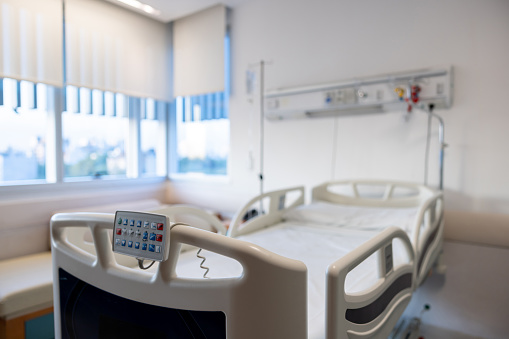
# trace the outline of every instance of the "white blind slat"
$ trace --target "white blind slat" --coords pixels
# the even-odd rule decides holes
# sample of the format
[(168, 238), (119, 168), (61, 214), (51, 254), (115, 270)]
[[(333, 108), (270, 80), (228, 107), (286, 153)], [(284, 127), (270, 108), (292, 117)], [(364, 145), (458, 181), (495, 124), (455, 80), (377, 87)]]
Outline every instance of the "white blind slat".
[(62, 29), (62, 0), (0, 0), (0, 45), (2, 49), (0, 53), (0, 77), (5, 77), (59, 86), (63, 86)]
[(174, 37), (173, 41), (174, 51), (174, 96), (196, 95), (223, 91), (225, 87), (225, 64), (224, 45), (226, 30), (226, 9), (222, 4), (212, 7), (180, 19), (176, 20), (173, 27)]
[(94, 88), (141, 97), (149, 97), (160, 100), (171, 100), (171, 78), (169, 74), (170, 47), (169, 43), (171, 32), (168, 25), (103, 1), (93, 0), (66, 0), (67, 83), (76, 86)]

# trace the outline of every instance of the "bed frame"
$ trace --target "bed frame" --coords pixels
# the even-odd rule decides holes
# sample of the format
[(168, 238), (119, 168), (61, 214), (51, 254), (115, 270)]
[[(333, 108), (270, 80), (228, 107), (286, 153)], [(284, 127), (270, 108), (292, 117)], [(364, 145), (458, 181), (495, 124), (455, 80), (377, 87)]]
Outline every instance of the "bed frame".
[[(143, 271), (118, 264), (113, 254), (110, 233), (114, 220), (114, 214), (70, 213), (54, 215), (51, 220), (51, 228), (54, 276), (55, 333), (57, 338), (61, 338), (62, 311), (60, 307), (59, 269), (61, 268), (72, 275), (102, 290), (128, 299), (159, 306), (181, 310), (220, 311), (226, 315), (226, 329), (228, 338), (244, 338), (248, 339), (271, 338), (306, 338), (307, 331), (306, 268), (303, 263), (277, 255), (262, 248), (242, 241), (196, 228), (180, 225), (171, 228), (169, 260), (159, 264), (155, 273)], [(180, 252), (181, 244), (187, 244), (215, 252), (238, 261), (243, 267), (243, 273), (240, 277), (224, 279), (183, 279), (176, 276), (175, 270)], [(68, 241), (64, 230), (69, 227), (89, 228), (92, 234), (96, 255), (81, 249)]]
[[(413, 291), (422, 284), (441, 255), (444, 222), (443, 217), (443, 194), (421, 185), (408, 183), (367, 180), (326, 182), (312, 189), (312, 201), (323, 201), (338, 204), (372, 207), (383, 207), (387, 208), (418, 207), (418, 212), (412, 227), (411, 242), (404, 230), (394, 227), (386, 230), (349, 254), (330, 265), (327, 274), (327, 338), (345, 338), (345, 332), (349, 338), (362, 338), (367, 337), (386, 338), (391, 332), (410, 300)], [(228, 235), (234, 237), (250, 233), (282, 222), (284, 213), (288, 210), (304, 203), (304, 187), (294, 187), (287, 189), (268, 192), (249, 201), (235, 216), (228, 231)], [(410, 255), (412, 264), (398, 267), (397, 271), (388, 271), (382, 266), (379, 273), (382, 283), (365, 295), (350, 296), (344, 292), (345, 275), (377, 250), (382, 259), (380, 262), (385, 262), (388, 239), (398, 238), (403, 241)], [(264, 214), (244, 222), (243, 217), (247, 211), (258, 206), (263, 206)], [(287, 195), (299, 195), (292, 204), (286, 205)], [(392, 268), (392, 259), (385, 265)]]
[[(416, 287), (421, 285), (433, 267), (438, 261), (442, 250), (444, 224), (443, 211), (443, 193), (418, 184), (399, 182), (393, 182), (370, 180), (352, 180), (348, 181), (332, 181), (314, 187), (312, 191), (312, 201), (322, 201), (339, 204), (372, 207), (396, 208), (401, 207), (415, 207), (419, 209), (412, 228), (411, 239), (416, 255)], [(444, 267), (439, 264), (438, 271), (444, 271)]]
[[(51, 222), (54, 275), (54, 288), (55, 326), (57, 337), (61, 336), (58, 268), (62, 268), (71, 274), (105, 291), (133, 300), (173, 309), (221, 311), (227, 316), (227, 338), (307, 338), (307, 268), (302, 262), (282, 257), (255, 245), (240, 240), (187, 226), (178, 225), (171, 228), (169, 260), (158, 265), (153, 273), (118, 264), (112, 251), (110, 233), (114, 219), (112, 214), (71, 213), (54, 215)], [(419, 185), (366, 181), (332, 182), (315, 187), (312, 199), (339, 203), (347, 203), (364, 206), (406, 207), (419, 206), (419, 212), (415, 222), (411, 240), (404, 231), (396, 227), (390, 227), (345, 256), (330, 264), (327, 274), (326, 327), (327, 338), (385, 338), (391, 332), (410, 300), (413, 291), (422, 281), (440, 252), (443, 223), (442, 212), (442, 195)], [(227, 234), (233, 237), (269, 227), (282, 221), (285, 211), (304, 203), (304, 187), (295, 187), (289, 189), (270, 192), (251, 200), (235, 217)], [(225, 279), (184, 279), (177, 276), (175, 270), (183, 244), (199, 247), (237, 260), (244, 267), (241, 277)], [(379, 282), (369, 290), (353, 295), (345, 293), (345, 281), (347, 274), (375, 252), (380, 257)], [(70, 227), (88, 228), (93, 236), (94, 251), (84, 250), (69, 241), (66, 230)], [(395, 238), (402, 241), (408, 253), (409, 262), (394, 268), (392, 260), (392, 243)], [(242, 216), (254, 206), (260, 206), (265, 213), (243, 223)], [(361, 191), (363, 185), (382, 188), (384, 193), (378, 198), (372, 189), (365, 197)], [(334, 192), (336, 186), (349, 186), (353, 195)], [(168, 209), (167, 213), (172, 214), (176, 209)], [(182, 211), (195, 212), (184, 207)]]

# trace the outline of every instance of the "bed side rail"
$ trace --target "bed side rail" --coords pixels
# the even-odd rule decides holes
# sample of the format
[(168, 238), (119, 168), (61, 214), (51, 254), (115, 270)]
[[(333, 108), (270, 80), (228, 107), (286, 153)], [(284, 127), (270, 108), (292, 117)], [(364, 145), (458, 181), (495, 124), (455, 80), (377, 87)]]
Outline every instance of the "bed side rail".
[[(288, 210), (296, 207), (304, 203), (304, 187), (301, 186), (280, 190), (268, 192), (251, 199), (234, 217), (230, 225), (228, 232), (229, 236), (234, 237), (252, 232), (275, 224), (281, 221), (284, 213)], [(243, 220), (247, 212), (254, 208), (258, 209), (259, 215), (246, 221)], [(287, 205), (290, 194), (298, 194), (298, 197), (291, 203)]]
[[(170, 231), (170, 251), (168, 260), (159, 264), (155, 273), (118, 265), (114, 260), (111, 243), (108, 233), (113, 226), (114, 214), (72, 213), (54, 215), (51, 220), (51, 239), (53, 255), (54, 279), (54, 303), (56, 319), (56, 337), (60, 336), (58, 323), (60, 311), (58, 269), (62, 268), (76, 277), (98, 288), (130, 299), (164, 307), (187, 310), (222, 311), (226, 316), (227, 338), (240, 338), (253, 339), (274, 337), (281, 338), (306, 338), (307, 330), (307, 317), (306, 267), (302, 262), (282, 257), (255, 245), (196, 228), (180, 225), (173, 226)], [(180, 244), (188, 244), (208, 250), (236, 260), (242, 265), (243, 272), (240, 277), (221, 279), (185, 279), (177, 277), (175, 270), (180, 252)], [(89, 227), (93, 236), (96, 256), (80, 249), (67, 241), (64, 230), (68, 227)]]
[(414, 207), (418, 206), (431, 195), (433, 195), (433, 190), (419, 184), (400, 182), (392, 182), (376, 180), (349, 180), (347, 181), (330, 181), (317, 186), (312, 189), (312, 197), (313, 201), (323, 201), (335, 203), (356, 205), (374, 207)]
[(215, 216), (200, 208), (194, 206), (182, 204), (175, 204), (160, 209), (148, 211), (151, 213), (164, 215), (169, 217), (171, 222), (181, 222), (189, 224), (185, 216), (190, 217), (193, 219), (199, 219), (193, 225), (193, 227), (206, 229), (207, 231), (210, 227), (212, 231), (222, 235), (226, 235), (227, 230), (224, 224)]
[(416, 217), (412, 231), (412, 240), (416, 253), (416, 286), (420, 285), (424, 280), (437, 259), (442, 250), (444, 222), (444, 213), (443, 192), (438, 192), (429, 198), (422, 204)]
[[(398, 228), (392, 227), (385, 230), (356, 249), (329, 266), (327, 272), (327, 307), (326, 311), (327, 339), (362, 338), (387, 338), (411, 299), (415, 271), (414, 254), (411, 243), (406, 233)], [(362, 294), (350, 295), (345, 292), (345, 281), (348, 273), (375, 252), (379, 252), (379, 283)], [(392, 242), (395, 238), (401, 239), (408, 253), (409, 263), (401, 265), (396, 268), (393, 267)]]

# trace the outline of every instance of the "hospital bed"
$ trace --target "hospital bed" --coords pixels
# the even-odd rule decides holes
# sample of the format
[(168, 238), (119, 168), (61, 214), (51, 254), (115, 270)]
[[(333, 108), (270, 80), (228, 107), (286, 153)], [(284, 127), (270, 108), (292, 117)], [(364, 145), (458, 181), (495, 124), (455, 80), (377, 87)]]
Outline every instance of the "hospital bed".
[[(389, 226), (396, 226), (404, 230), (410, 238), (416, 255), (416, 286), (420, 285), (424, 280), (441, 253), (444, 223), (443, 216), (443, 193), (425, 186), (412, 183), (369, 180), (350, 180), (348, 181), (334, 181), (321, 184), (312, 189), (312, 203), (305, 205), (303, 188), (299, 187), (269, 192), (253, 198), (235, 215), (228, 232), (229, 236), (236, 237), (278, 225), (283, 222), (292, 222), (309, 226), (319, 226), (338, 231), (356, 230), (363, 231), (367, 235), (381, 231)], [(263, 210), (258, 217), (244, 223), (243, 216), (252, 208)]]
[[(230, 338), (342, 338), (387, 337), (409, 301), (413, 290), (424, 278), (425, 273), (440, 252), (441, 226), (441, 196), (421, 186), (391, 183), (384, 184), (384, 195), (379, 199), (364, 196), (359, 192), (362, 185), (381, 186), (380, 182), (351, 182), (347, 183), (330, 183), (316, 187), (313, 191), (314, 203), (303, 206), (303, 187), (267, 193), (250, 201), (238, 214), (228, 233), (236, 239), (180, 225), (172, 228), (169, 259), (148, 272), (118, 264), (113, 255), (107, 230), (112, 228), (113, 216), (88, 214), (74, 215), (56, 215), (52, 220), (52, 241), (55, 283), (62, 278), (61, 274), (67, 274), (109, 293), (128, 299), (169, 309), (223, 312), (225, 325), (223, 334)], [(415, 221), (410, 227), (403, 229), (391, 227), (374, 227), (360, 221), (361, 229), (350, 229), (346, 226), (315, 220), (290, 220), (297, 211), (297, 218), (314, 213), (323, 201), (352, 207), (396, 209), (414, 209)], [(65, 227), (89, 227), (93, 235), (94, 252), (80, 250), (65, 237)], [(181, 253), (181, 243), (203, 248), (211, 279), (201, 279), (202, 267), (192, 260), (194, 255), (190, 251)], [(240, 216), (261, 200), (263, 212), (259, 217), (241, 223)], [(332, 187), (348, 184), (354, 193), (352, 197), (334, 192)], [(62, 314), (60, 288), (57, 282), (55, 288), (55, 314)], [(56, 332), (61, 335), (63, 317), (56, 316)], [(296, 192), (298, 197), (291, 203), (287, 203)], [(334, 245), (343, 242), (339, 248)], [(377, 265), (375, 270), (369, 264)]]

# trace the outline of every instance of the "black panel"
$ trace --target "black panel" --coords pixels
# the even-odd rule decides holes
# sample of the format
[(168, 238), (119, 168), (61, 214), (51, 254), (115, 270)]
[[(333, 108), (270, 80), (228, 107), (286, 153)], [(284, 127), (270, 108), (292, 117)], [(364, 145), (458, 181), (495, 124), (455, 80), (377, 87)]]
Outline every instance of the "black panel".
[(146, 304), (117, 296), (97, 288), (77, 278), (60, 268), (59, 270), (61, 321), (62, 338), (123, 338), (145, 338), (222, 339), (226, 338), (226, 318), (224, 313), (219, 311), (191, 311), (167, 308)]
[(346, 319), (351, 322), (357, 324), (366, 324), (377, 318), (386, 308), (395, 296), (404, 289), (411, 288), (412, 284), (412, 273), (407, 273), (396, 279), (385, 291), (381, 296), (372, 303), (361, 308), (355, 309), (347, 309), (346, 314)]

